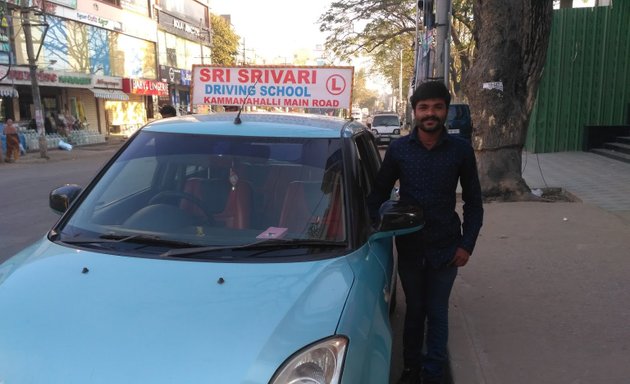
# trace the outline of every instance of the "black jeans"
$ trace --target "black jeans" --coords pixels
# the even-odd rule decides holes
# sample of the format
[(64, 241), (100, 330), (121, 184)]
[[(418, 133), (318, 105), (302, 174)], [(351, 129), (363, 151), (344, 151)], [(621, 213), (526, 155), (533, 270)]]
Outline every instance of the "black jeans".
[[(424, 376), (428, 378), (439, 378), (443, 376), (447, 358), (448, 324), (448, 312), (450, 292), (457, 274), (457, 267), (449, 266), (434, 267), (426, 261), (424, 253), (417, 244), (414, 250), (407, 246), (398, 247), (398, 271), (406, 299), (406, 310), (403, 335), (403, 354), (405, 367), (422, 367)], [(422, 354), (425, 332), (425, 320), (426, 322), (426, 355)]]

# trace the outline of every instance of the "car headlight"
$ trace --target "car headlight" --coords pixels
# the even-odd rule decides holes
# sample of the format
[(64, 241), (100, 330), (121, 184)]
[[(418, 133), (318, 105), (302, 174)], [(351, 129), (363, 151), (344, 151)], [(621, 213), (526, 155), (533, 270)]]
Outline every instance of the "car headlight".
[(395, 129), (394, 128), (393, 133), (396, 135), (400, 134), (400, 129)]
[(306, 347), (289, 357), (276, 372), (269, 384), (334, 384), (339, 383), (348, 342), (348, 338), (341, 336), (337, 336), (319, 341)]

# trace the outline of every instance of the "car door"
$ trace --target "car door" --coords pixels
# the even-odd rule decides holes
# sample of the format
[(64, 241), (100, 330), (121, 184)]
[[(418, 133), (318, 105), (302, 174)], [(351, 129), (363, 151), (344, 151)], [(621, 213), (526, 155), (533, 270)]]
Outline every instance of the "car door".
[(353, 269), (354, 277), (353, 285), (348, 297), (347, 304), (337, 330), (341, 334), (347, 335), (350, 339), (349, 347), (352, 351), (345, 362), (343, 383), (383, 383), (388, 381), (391, 357), (392, 338), (389, 320), (389, 305), (391, 297), (391, 286), (393, 270), (392, 241), (391, 237), (377, 239), (371, 236), (374, 232), (371, 228), (369, 214), (366, 202), (367, 197), (371, 191), (381, 160), (378, 150), (370, 133), (365, 130), (353, 137), (344, 154), (351, 171), (347, 176), (349, 190), (347, 194), (349, 222), (352, 234), (351, 242), (352, 250), (347, 259)]
[[(380, 152), (369, 134), (363, 134), (356, 137), (355, 142), (358, 160), (357, 162), (358, 176), (360, 187), (360, 196), (362, 200), (362, 205), (357, 216), (361, 222), (365, 224), (360, 232), (366, 238), (366, 242), (370, 252), (377, 258), (387, 277), (387, 284), (391, 285), (394, 280), (393, 278), (395, 273), (393, 255), (393, 246), (391, 238), (384, 238), (376, 240), (368, 240), (371, 233), (369, 213), (367, 209), (367, 197), (371, 192), (375, 182), (376, 176), (381, 164)], [(392, 286), (384, 287), (384, 290), (389, 292)]]

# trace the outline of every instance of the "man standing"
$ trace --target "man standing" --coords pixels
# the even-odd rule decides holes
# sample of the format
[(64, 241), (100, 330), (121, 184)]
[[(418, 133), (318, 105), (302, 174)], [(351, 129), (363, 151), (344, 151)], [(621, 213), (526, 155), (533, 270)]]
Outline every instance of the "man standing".
[(7, 149), (6, 160), (7, 163), (11, 163), (18, 160), (20, 155), (19, 140), (18, 131), (13, 123), (12, 119), (7, 119), (5, 125), (4, 129), (4, 133), (6, 137), (6, 145)]
[[(399, 383), (438, 384), (443, 380), (447, 358), (448, 310), (450, 292), (457, 274), (457, 268), (466, 265), (473, 251), (483, 220), (482, 198), (473, 149), (467, 141), (448, 134), (445, 124), (451, 96), (445, 84), (431, 80), (420, 85), (410, 99), (416, 124), (411, 133), (391, 143), (375, 182), (374, 190), (368, 200), (371, 215), (376, 219), (379, 206), (389, 197), (395, 182), (400, 181), (400, 200), (423, 206), (426, 224), (421, 231), (395, 238), (398, 255), (398, 271), (406, 299), (406, 310), (403, 337), (404, 370)], [(463, 223), (455, 210), (457, 197), (456, 193), (458, 180), (462, 187), (463, 213)], [(426, 325), (426, 350), (423, 354), (423, 346), (425, 339), (425, 321)]]

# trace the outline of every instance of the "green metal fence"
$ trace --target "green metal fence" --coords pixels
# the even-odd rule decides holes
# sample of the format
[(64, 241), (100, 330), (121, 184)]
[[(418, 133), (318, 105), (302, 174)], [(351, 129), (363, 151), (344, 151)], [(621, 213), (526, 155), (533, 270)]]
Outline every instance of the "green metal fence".
[(627, 124), (630, 101), (630, 0), (617, 0), (611, 6), (588, 8), (564, 9), (554, 11), (554, 15), (546, 63), (528, 129), (526, 145), (527, 150), (535, 153), (582, 150), (584, 125), (616, 125)]

